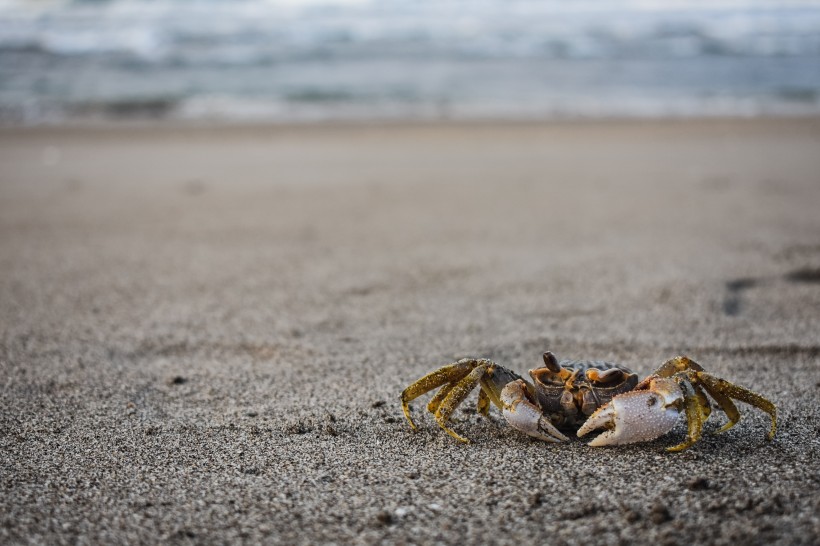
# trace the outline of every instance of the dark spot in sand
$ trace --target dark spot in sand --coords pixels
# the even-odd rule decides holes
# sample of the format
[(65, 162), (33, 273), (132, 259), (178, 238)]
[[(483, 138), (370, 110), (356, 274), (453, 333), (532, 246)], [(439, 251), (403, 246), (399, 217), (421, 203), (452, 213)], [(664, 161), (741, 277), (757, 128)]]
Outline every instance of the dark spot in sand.
[(338, 436), (339, 434), (338, 430), (332, 425), (328, 424), (323, 429), (324, 434), (331, 436)]
[(302, 422), (298, 422), (288, 425), (285, 429), (286, 434), (306, 434), (314, 430), (310, 426)]
[(528, 499), (528, 503), (530, 507), (537, 507), (542, 505), (543, 501), (543, 495), (539, 492), (535, 492), (530, 495)]
[(740, 499), (735, 503), (734, 507), (737, 512), (744, 512), (748, 511), (752, 509), (756, 506), (757, 502), (752, 498), (747, 498), (745, 499)]
[(742, 292), (758, 285), (759, 280), (751, 278), (738, 278), (726, 282), (725, 286), (728, 293), (723, 302), (723, 313), (729, 316), (736, 316), (740, 313), (742, 306)]
[(673, 519), (671, 514), (666, 506), (660, 502), (656, 502), (653, 506), (650, 512), (650, 518), (654, 524), (660, 524), (664, 523)]
[(820, 283), (820, 268), (813, 268), (807, 267), (794, 270), (783, 276), (788, 282), (795, 283), (804, 283), (811, 284)]
[(384, 418), (384, 422), (387, 423), (395, 423), (396, 421), (397, 420), (393, 417), (391, 416), (387, 416), (385, 417)]
[(596, 515), (602, 512), (603, 510), (597, 503), (585, 503), (576, 510), (568, 510), (561, 513), (561, 519), (570, 520), (575, 520), (582, 519), (588, 516)]
[(777, 494), (763, 500), (755, 507), (754, 512), (760, 515), (781, 515), (786, 513), (788, 503), (781, 495)]
[(710, 485), (707, 479), (703, 477), (692, 477), (687, 483), (687, 489), (694, 491), (700, 491), (709, 489)]
[(379, 288), (375, 285), (365, 285), (363, 286), (354, 287), (348, 290), (348, 294), (355, 296), (367, 296)]
[(261, 474), (261, 470), (259, 468), (253, 467), (249, 467), (242, 470), (243, 474), (257, 476)]
[(371, 405), (372, 408), (378, 408), (384, 406), (386, 403), (386, 401), (382, 400), (378, 400), (374, 402)]
[(706, 506), (706, 512), (722, 512), (726, 510), (725, 502), (719, 500), (715, 500), (711, 502)]
[(741, 303), (740, 298), (736, 295), (732, 295), (727, 297), (724, 301), (723, 306), (723, 311), (725, 315), (732, 316), (737, 316), (740, 312)]
[(258, 416), (258, 412), (251, 410), (245, 412), (245, 415), (249, 417), (256, 417)]
[(412, 471), (406, 474), (408, 479), (412, 479), (414, 480), (419, 478), (420, 477), (420, 473), (417, 471)]
[(187, 378), (180, 376), (174, 376), (169, 382), (169, 384), (175, 385), (179, 385), (183, 384), (187, 382)]
[(732, 280), (726, 282), (726, 289), (732, 292), (737, 292), (751, 288), (757, 286), (759, 282), (758, 280), (751, 278), (740, 278)]
[(650, 407), (654, 406), (657, 402), (657, 399), (654, 397), (649, 397), (647, 400), (647, 406)]
[(640, 520), (641, 518), (640, 514), (636, 511), (631, 509), (627, 509), (624, 513), (624, 519), (629, 523), (634, 523)]
[(779, 253), (779, 257), (789, 259), (802, 256), (810, 256), (820, 254), (820, 245), (814, 244), (800, 244), (798, 245), (792, 245), (787, 247)]
[(388, 512), (383, 510), (376, 514), (375, 519), (375, 523), (379, 526), (386, 526), (392, 524), (394, 520), (392, 515)]

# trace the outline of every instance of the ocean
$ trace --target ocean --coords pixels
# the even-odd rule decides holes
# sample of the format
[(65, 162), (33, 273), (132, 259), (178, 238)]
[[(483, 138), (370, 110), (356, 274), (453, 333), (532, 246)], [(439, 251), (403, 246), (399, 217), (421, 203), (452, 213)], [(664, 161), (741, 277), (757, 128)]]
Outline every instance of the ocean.
[(678, 1), (438, 0), (186, 0), (0, 0), (0, 124), (9, 126), (50, 125), (88, 121), (163, 119), (184, 121), (285, 123), (362, 120), (514, 120), (728, 116), (815, 116), (820, 114), (820, 1)]

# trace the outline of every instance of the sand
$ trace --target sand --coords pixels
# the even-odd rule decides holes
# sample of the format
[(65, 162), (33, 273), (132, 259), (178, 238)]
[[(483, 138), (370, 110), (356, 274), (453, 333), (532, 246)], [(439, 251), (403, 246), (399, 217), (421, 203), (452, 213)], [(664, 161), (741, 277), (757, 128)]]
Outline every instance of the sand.
[[(0, 131), (0, 543), (193, 543), (382, 544), (404, 543), (615, 544), (635, 541), (665, 544), (817, 544), (820, 536), (820, 119), (591, 123), (269, 127), (112, 127)], [(495, 409), (489, 422), (474, 413), (472, 402), (457, 414), (455, 428), (474, 442), (458, 445), (424, 413), (425, 397), (413, 406), (421, 430), (411, 433), (397, 399), (404, 386), (436, 367), (468, 355), (488, 357), (521, 372), (536, 366), (547, 348), (564, 358), (610, 359), (646, 374), (667, 357), (686, 353), (716, 374), (765, 394), (778, 405), (781, 420), (775, 441), (766, 442), (767, 417), (746, 405), (742, 422), (725, 435), (711, 435), (725, 417), (715, 410), (702, 442), (678, 455), (663, 450), (685, 436), (684, 423), (654, 443), (616, 448), (590, 448), (578, 439), (556, 446), (534, 441), (508, 428)]]

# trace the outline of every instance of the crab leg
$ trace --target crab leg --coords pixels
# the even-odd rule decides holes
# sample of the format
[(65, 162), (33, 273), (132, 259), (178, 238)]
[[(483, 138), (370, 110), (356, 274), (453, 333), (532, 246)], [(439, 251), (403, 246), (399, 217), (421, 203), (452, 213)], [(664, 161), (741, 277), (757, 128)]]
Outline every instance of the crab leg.
[(776, 408), (772, 402), (754, 392), (704, 372), (701, 366), (686, 356), (679, 356), (665, 362), (656, 373), (667, 378), (679, 372), (687, 371), (690, 379), (695, 385), (702, 385), (706, 390), (718, 403), (726, 414), (729, 421), (716, 432), (725, 432), (740, 420), (740, 414), (731, 399), (733, 398), (749, 404), (769, 414), (773, 423), (767, 438), (771, 440), (774, 436), (776, 431)]
[(491, 403), (491, 399), (482, 384), (482, 388), (479, 392), (477, 404), (477, 412), (484, 417), (488, 417), (490, 409)]
[(447, 422), (453, 412), (477, 385), (482, 377), (486, 373), (489, 363), (483, 362), (477, 366), (454, 386), (449, 391), (437, 410), (435, 416), (437, 422), (441, 428), (454, 438), (464, 443), (469, 443), (468, 439), (461, 436), (447, 426)]
[(709, 413), (704, 407), (704, 397), (702, 392), (696, 392), (696, 388), (686, 381), (683, 381), (678, 384), (683, 387), (684, 405), (688, 427), (686, 440), (674, 446), (666, 448), (670, 452), (676, 452), (681, 451), (691, 446), (701, 438), (703, 426), (703, 423)]
[(708, 419), (711, 414), (712, 407), (710, 402), (703, 389), (701, 384), (697, 383), (691, 383), (692, 386), (699, 401), (699, 408), (702, 414), (702, 421), (704, 422)]
[(549, 442), (556, 442), (564, 441), (568, 439), (554, 427), (547, 417), (543, 415), (540, 408), (529, 399), (526, 383), (521, 379), (506, 384), (501, 393), (501, 400), (503, 404), (503, 414), (510, 426), (519, 430), (530, 436)]
[(726, 415), (728, 421), (715, 433), (721, 433), (725, 432), (734, 426), (740, 419), (740, 413), (736, 406), (729, 397), (725, 395), (720, 391), (714, 388), (710, 384), (711, 377), (706, 381), (702, 381), (701, 385), (718, 404)]
[(581, 437), (596, 429), (603, 428), (608, 429), (590, 442), (589, 446), (598, 446), (633, 443), (652, 440), (671, 430), (678, 420), (680, 409), (684, 404), (684, 395), (677, 383), (672, 379), (655, 376), (651, 376), (641, 383), (648, 385), (648, 389), (631, 391), (614, 397), (611, 401), (597, 409), (578, 430), (577, 435)]
[(463, 359), (453, 364), (445, 366), (426, 375), (416, 381), (409, 386), (402, 392), (401, 397), (402, 406), (404, 414), (413, 430), (417, 428), (411, 417), (409, 409), (409, 402), (420, 396), (421, 396), (434, 389), (448, 383), (455, 383), (466, 377), (475, 366), (477, 361), (470, 359)]
[(447, 396), (450, 392), (462, 378), (459, 379), (450, 383), (446, 384), (440, 388), (438, 392), (432, 397), (428, 403), (427, 407), (427, 411), (433, 414), (435, 414), (438, 409), (443, 401)]
[[(773, 439), (776, 431), (776, 408), (774, 404), (760, 395), (754, 392), (711, 375), (705, 372), (699, 372), (697, 375), (698, 380), (702, 383), (709, 393), (714, 396), (715, 392), (720, 394), (746, 403), (752, 405), (765, 412), (771, 417), (772, 424), (768, 436), (769, 440)], [(726, 430), (736, 422), (740, 415), (732, 422), (733, 416), (727, 412), (731, 425), (724, 426), (721, 431)], [(733, 411), (737, 412), (736, 407)], [(715, 397), (720, 402), (719, 398)]]

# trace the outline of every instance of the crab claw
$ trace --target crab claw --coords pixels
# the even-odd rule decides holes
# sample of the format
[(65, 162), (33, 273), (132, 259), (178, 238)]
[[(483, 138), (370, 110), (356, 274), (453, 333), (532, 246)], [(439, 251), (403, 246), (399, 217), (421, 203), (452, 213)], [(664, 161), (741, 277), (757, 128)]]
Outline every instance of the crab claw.
[(683, 393), (675, 381), (667, 378), (655, 378), (650, 381), (648, 389), (624, 393), (614, 397), (610, 402), (598, 408), (577, 431), (577, 436), (581, 437), (596, 429), (603, 428), (608, 429), (591, 441), (590, 446), (602, 446), (642, 442), (652, 440), (670, 431), (678, 421), (679, 411), (683, 404)]
[(527, 385), (521, 378), (507, 384), (501, 392), (500, 398), (503, 405), (503, 415), (510, 426), (530, 436), (549, 442), (557, 442), (566, 441), (567, 437), (560, 433), (542, 413), (540, 409), (529, 396)]

